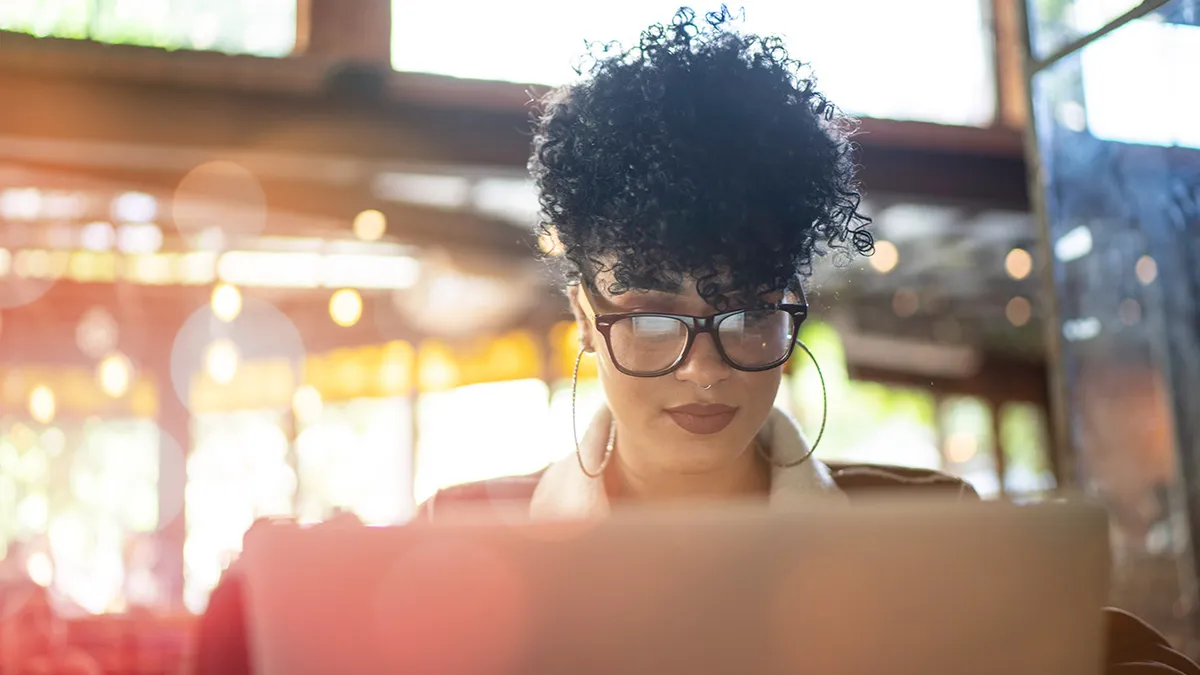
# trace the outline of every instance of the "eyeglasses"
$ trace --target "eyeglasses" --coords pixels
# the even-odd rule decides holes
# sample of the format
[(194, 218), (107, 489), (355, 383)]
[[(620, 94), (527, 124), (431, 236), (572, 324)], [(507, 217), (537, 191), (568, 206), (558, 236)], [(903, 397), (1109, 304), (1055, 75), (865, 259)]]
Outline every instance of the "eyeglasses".
[(668, 374), (678, 369), (687, 357), (698, 333), (709, 333), (722, 360), (737, 371), (756, 372), (770, 370), (786, 362), (793, 351), (800, 326), (807, 316), (807, 304), (772, 304), (752, 308), (736, 310), (703, 317), (660, 313), (634, 313), (604, 314), (595, 316), (595, 326), (604, 337), (613, 363), (620, 372), (634, 377), (655, 377)]

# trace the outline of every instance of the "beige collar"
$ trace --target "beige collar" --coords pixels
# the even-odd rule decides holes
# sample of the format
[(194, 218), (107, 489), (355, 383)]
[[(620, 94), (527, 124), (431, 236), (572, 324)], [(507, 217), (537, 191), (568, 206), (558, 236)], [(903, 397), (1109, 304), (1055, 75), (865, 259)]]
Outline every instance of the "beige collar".
[[(535, 489), (530, 506), (531, 518), (594, 517), (608, 513), (609, 505), (602, 478), (592, 478), (583, 473), (573, 453), (547, 467)], [(771, 507), (775, 508), (816, 496), (845, 497), (836, 486), (828, 468), (821, 462), (812, 458), (796, 466), (784, 468), (773, 467), (770, 500)], [(785, 412), (777, 408), (772, 410), (759, 434), (759, 441), (782, 461), (803, 456), (810, 447), (797, 422)], [(612, 413), (604, 407), (596, 415), (580, 443), (583, 460), (589, 468), (599, 466), (606, 446)]]

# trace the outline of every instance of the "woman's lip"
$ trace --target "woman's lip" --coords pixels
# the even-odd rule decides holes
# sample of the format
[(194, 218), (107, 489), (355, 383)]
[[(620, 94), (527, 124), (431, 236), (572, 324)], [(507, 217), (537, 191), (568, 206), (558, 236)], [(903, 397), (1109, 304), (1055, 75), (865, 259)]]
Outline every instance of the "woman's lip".
[(665, 409), (670, 413), (678, 413), (695, 416), (710, 416), (721, 415), (731, 413), (737, 410), (735, 407), (718, 404), (702, 404), (695, 403)]
[(666, 413), (681, 428), (690, 433), (700, 435), (708, 435), (717, 433), (725, 429), (733, 421), (739, 409), (730, 406), (693, 404), (667, 409)]

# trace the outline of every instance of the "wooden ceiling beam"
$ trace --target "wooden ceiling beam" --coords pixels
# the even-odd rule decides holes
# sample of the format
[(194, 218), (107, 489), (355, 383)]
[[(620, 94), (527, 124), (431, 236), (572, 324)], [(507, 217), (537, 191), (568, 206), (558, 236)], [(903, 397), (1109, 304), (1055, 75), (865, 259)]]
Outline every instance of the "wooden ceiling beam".
[[(522, 171), (529, 153), (531, 108), (529, 86), (402, 73), (385, 73), (385, 93), (371, 98), (332, 94), (330, 87), (319, 84), (251, 90), (241, 87), (188, 84), (187, 79), (166, 80), (78, 77), (66, 71), (42, 72), (32, 68), (0, 70), (0, 91), (19, 104), (7, 107), (0, 131), (0, 151), (11, 138), (125, 146), (135, 153), (156, 147), (202, 150), (214, 156), (256, 153), (260, 156), (326, 158), (351, 171), (386, 163), (429, 164), (483, 167), (506, 172)], [(868, 192), (901, 193), (919, 198), (970, 202), (993, 208), (1029, 208), (1020, 132), (1004, 127), (981, 129), (912, 122), (865, 119), (855, 140), (861, 150), (862, 180)], [(286, 66), (262, 64), (264, 70)]]
[[(265, 234), (300, 236), (349, 236), (352, 222), (356, 214), (366, 209), (378, 209), (387, 216), (389, 240), (418, 247), (435, 248), (474, 257), (489, 257), (504, 260), (528, 260), (533, 254), (536, 242), (531, 229), (524, 230), (509, 223), (473, 214), (398, 203), (378, 198), (367, 181), (346, 185), (275, 179), (259, 179), (268, 209)], [(55, 176), (57, 181), (69, 182), (72, 175), (87, 183), (104, 183), (122, 190), (140, 190), (168, 200), (187, 173), (174, 170), (154, 171), (89, 167), (83, 168), (45, 163), (24, 166), (34, 173), (41, 172)]]

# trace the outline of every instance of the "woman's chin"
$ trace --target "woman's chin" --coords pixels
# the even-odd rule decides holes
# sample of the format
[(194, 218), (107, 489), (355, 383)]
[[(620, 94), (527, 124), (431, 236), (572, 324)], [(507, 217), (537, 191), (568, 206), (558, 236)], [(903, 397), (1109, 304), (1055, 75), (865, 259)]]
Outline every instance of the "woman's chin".
[(703, 474), (713, 472), (736, 462), (749, 443), (732, 430), (700, 437), (677, 430), (672, 435), (671, 440), (659, 444), (654, 462), (672, 473), (689, 474)]

